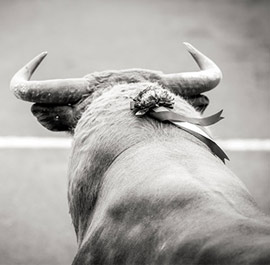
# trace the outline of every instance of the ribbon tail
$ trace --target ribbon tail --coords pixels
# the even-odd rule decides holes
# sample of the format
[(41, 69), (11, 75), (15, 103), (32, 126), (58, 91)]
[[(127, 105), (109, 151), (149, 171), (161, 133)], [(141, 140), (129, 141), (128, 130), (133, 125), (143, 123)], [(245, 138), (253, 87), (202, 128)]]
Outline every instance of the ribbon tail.
[[(204, 118), (205, 119), (209, 120), (210, 123), (207, 125), (211, 125), (216, 123), (219, 122), (219, 121), (224, 119), (224, 117), (221, 117), (221, 115), (223, 111), (223, 109), (221, 110), (215, 114), (211, 116)], [(206, 124), (205, 126), (207, 126)]]
[(203, 136), (202, 137), (206, 138), (204, 139), (207, 143), (208, 141), (207, 145), (211, 150), (214, 154), (220, 158), (225, 165), (225, 159), (230, 160), (226, 154), (215, 142), (210, 139), (208, 139)]
[(223, 110), (222, 110), (217, 113), (213, 115), (207, 117), (201, 118), (186, 118), (188, 122), (198, 125), (203, 126), (207, 126), (212, 125), (218, 122), (223, 119), (225, 118), (223, 117), (221, 117)]
[(207, 120), (208, 124), (206, 125), (207, 124), (203, 125), (206, 126), (214, 124), (223, 119), (225, 118), (223, 117), (221, 117), (221, 115), (223, 111), (224, 110), (220, 110), (219, 112), (215, 114), (208, 117), (202, 118), (206, 120)]
[(203, 142), (209, 147), (213, 154), (214, 154), (221, 159), (224, 164), (225, 164), (225, 159), (229, 160), (229, 159), (225, 152), (213, 141), (211, 139), (204, 136), (198, 133), (191, 130), (185, 128), (179, 125), (175, 125), (177, 126), (184, 130), (188, 132)]

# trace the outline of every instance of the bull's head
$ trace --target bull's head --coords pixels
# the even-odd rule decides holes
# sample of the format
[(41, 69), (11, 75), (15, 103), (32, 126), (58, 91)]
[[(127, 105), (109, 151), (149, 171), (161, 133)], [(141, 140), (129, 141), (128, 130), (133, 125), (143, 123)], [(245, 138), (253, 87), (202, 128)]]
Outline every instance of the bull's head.
[(155, 82), (168, 89), (175, 94), (183, 97), (198, 110), (202, 112), (208, 106), (208, 98), (200, 94), (215, 88), (221, 79), (222, 75), (220, 70), (215, 63), (188, 43), (184, 43), (190, 53), (193, 57), (200, 68), (199, 72), (191, 72), (167, 74), (155, 71), (138, 69), (134, 69), (118, 71), (107, 71), (89, 74), (82, 78), (62, 79), (39, 81), (30, 81), (31, 76), (47, 54), (46, 52), (41, 53), (17, 72), (11, 80), (11, 89), (17, 98), (35, 103), (32, 107), (32, 111), (42, 125), (48, 129), (54, 131), (68, 131), (72, 133), (85, 108), (91, 103), (94, 94), (100, 93), (105, 89), (107, 89), (118, 83)]

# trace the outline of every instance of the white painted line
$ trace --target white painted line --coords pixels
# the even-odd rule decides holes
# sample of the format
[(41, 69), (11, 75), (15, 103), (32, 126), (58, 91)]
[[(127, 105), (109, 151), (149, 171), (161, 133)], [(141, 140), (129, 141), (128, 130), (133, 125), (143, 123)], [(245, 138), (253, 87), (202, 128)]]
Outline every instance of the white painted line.
[[(5, 136), (1, 136), (0, 139), (0, 149), (69, 149), (71, 146), (72, 139), (70, 138), (40, 137)], [(257, 151), (270, 152), (270, 139), (256, 139), (220, 139), (216, 141), (224, 150), (231, 151)]]
[(71, 143), (72, 139), (70, 138), (64, 138), (42, 137), (27, 137), (7, 136), (3, 136), (1, 137), (0, 138), (0, 149), (45, 149), (67, 149), (71, 147)]
[(220, 146), (226, 150), (231, 151), (262, 151), (269, 152), (270, 150), (270, 139), (256, 139), (252, 138), (254, 139), (229, 139), (217, 140), (217, 142)]

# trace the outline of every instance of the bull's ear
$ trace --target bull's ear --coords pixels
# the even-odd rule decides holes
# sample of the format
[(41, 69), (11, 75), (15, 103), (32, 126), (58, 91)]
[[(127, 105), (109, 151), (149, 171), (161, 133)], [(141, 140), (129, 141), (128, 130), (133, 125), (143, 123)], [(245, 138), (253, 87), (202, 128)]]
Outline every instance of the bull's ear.
[(70, 132), (72, 133), (77, 124), (78, 121), (80, 117), (79, 113), (76, 108), (77, 107), (66, 105), (60, 106), (56, 105), (46, 104), (41, 104), (37, 103), (33, 105), (32, 106), (31, 110), (33, 114), (41, 124), (43, 126), (49, 130), (54, 131), (65, 131)]
[(186, 97), (185, 100), (187, 100), (188, 103), (192, 105), (195, 109), (201, 113), (203, 113), (209, 104), (209, 100), (208, 97), (207, 97), (203, 95), (198, 95), (196, 96), (190, 97)]

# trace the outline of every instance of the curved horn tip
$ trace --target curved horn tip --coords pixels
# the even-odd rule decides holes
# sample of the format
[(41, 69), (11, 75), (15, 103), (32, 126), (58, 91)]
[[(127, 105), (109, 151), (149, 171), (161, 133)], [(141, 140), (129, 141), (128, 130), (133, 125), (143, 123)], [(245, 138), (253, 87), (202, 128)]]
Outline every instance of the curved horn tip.
[(43, 52), (38, 55), (37, 55), (35, 59), (39, 59), (41, 61), (47, 56), (48, 52), (47, 51), (43, 51)]
[(183, 42), (184, 45), (190, 53), (195, 52), (197, 52), (197, 50), (194, 46), (187, 42)]
[(183, 42), (183, 43), (186, 47), (191, 46), (193, 46), (191, 44), (187, 42)]
[(46, 56), (48, 53), (47, 51), (43, 51), (40, 55)]
[(36, 64), (36, 67), (40, 64), (47, 55), (48, 53), (49, 52), (45, 51), (41, 53), (32, 59), (28, 64), (29, 65), (33, 64), (33, 62), (35, 66)]

